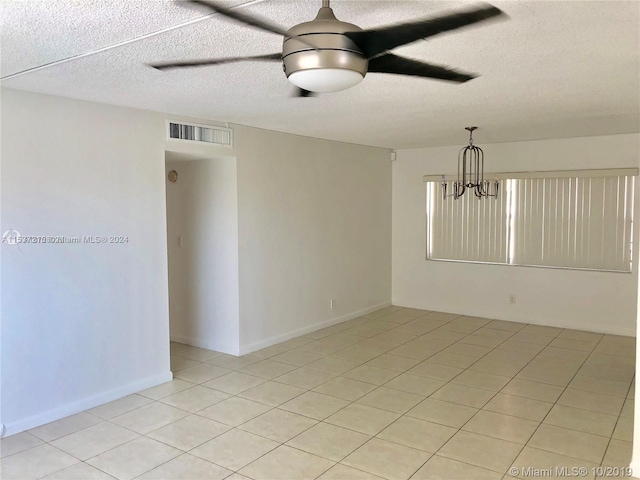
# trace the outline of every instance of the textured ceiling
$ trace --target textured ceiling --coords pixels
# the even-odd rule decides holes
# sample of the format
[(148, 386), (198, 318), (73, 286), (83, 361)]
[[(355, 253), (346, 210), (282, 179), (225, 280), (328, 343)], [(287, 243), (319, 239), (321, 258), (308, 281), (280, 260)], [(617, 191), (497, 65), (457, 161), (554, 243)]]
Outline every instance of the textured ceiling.
[[(0, 74), (5, 77), (30, 69), (27, 73), (1, 81), (7, 87), (203, 118), (347, 142), (393, 148), (462, 144), (468, 139), (463, 127), (470, 124), (479, 125), (476, 142), (483, 143), (635, 132), (640, 131), (640, 1), (494, 1), (511, 19), (483, 24), (396, 49), (397, 53), (482, 74), (464, 85), (400, 76), (369, 74), (361, 84), (346, 91), (309, 98), (291, 98), (292, 89), (277, 63), (249, 63), (176, 71), (159, 72), (143, 65), (147, 62), (189, 58), (254, 55), (281, 51), (281, 37), (236, 24), (216, 15), (194, 22), (208, 12), (182, 7), (168, 0), (4, 0), (0, 1), (1, 52)], [(336, 1), (331, 2), (337, 17), (365, 28), (410, 20), (470, 5), (459, 1)], [(260, 16), (287, 27), (314, 18), (321, 1), (238, 0), (222, 2)], [(41, 68), (36, 67), (77, 56), (72, 60)]]

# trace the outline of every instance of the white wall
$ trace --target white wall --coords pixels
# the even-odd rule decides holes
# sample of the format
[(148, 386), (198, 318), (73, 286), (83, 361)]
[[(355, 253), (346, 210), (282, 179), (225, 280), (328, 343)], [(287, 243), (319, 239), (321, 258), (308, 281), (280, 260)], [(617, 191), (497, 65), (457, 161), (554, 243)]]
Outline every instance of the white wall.
[[(239, 289), (239, 351), (244, 354), (390, 304), (391, 298), (391, 166), (389, 150), (340, 143), (234, 125), (234, 149), (227, 149), (168, 140), (166, 147), (175, 156), (183, 155), (185, 159), (231, 156), (237, 158), (237, 173)], [(208, 120), (180, 117), (185, 122), (211, 124)], [(199, 336), (188, 341), (204, 345), (209, 337)], [(174, 330), (172, 321), (172, 338), (177, 340), (184, 335)], [(172, 298), (172, 318), (179, 314), (173, 310), (175, 303)], [(330, 299), (334, 299), (334, 309), (330, 308)]]
[[(339, 143), (243, 127), (234, 126), (235, 145), (238, 161), (238, 182), (240, 289), (240, 343), (242, 352), (252, 351), (389, 304), (391, 297), (391, 164), (388, 150)], [(334, 310), (330, 309), (330, 299), (334, 299)]]
[[(207, 281), (224, 284), (223, 295), (230, 290), (227, 281), (238, 283), (239, 322), (223, 323), (232, 346), (216, 345), (218, 349), (250, 351), (368, 312), (391, 303), (391, 167), (388, 150), (331, 142), (235, 126), (235, 150), (166, 141), (166, 115), (5, 89), (2, 93), (2, 230), (15, 229), (26, 235), (125, 235), (129, 243), (116, 245), (81, 244), (2, 246), (2, 420), (10, 435), (169, 380), (169, 323), (165, 169), (164, 152), (237, 157), (237, 236), (239, 272), (236, 280), (225, 266), (210, 280), (203, 279), (206, 267), (198, 272), (201, 286)], [(224, 198), (233, 198), (233, 168), (225, 163), (222, 184), (210, 176), (214, 190), (222, 189)], [(217, 312), (223, 319), (235, 315), (233, 308), (219, 312), (215, 297), (210, 304), (200, 304), (198, 308)], [(212, 249), (228, 253), (235, 241), (232, 237)], [(203, 194), (211, 186), (203, 172), (196, 186)], [(233, 231), (233, 215), (223, 216), (224, 230)], [(196, 332), (198, 337), (211, 338), (215, 328)], [(217, 220), (207, 228), (218, 229)]]
[[(441, 262), (425, 260), (425, 187), (422, 177), (426, 175), (456, 173), (459, 146), (449, 147), (399, 150), (393, 167), (393, 304), (403, 306), (501, 319), (627, 335), (636, 335), (637, 260), (632, 274)], [(485, 166), (488, 171), (500, 172), (637, 167), (640, 162), (640, 135), (635, 134), (496, 144), (483, 144), (481, 130), (475, 136), (476, 143), (485, 151)], [(509, 305), (509, 294), (517, 295), (517, 304)]]
[(2, 89), (2, 138), (1, 155), (2, 209), (1, 230), (16, 229), (23, 235), (121, 235), (129, 237), (126, 244), (90, 244), (2, 245), (2, 420), (9, 434), (27, 429), (169, 380), (169, 339), (164, 172), (164, 116), (148, 112)]
[[(230, 157), (190, 161), (180, 160), (166, 161), (167, 171), (174, 170), (178, 171), (178, 179), (176, 183), (167, 182), (167, 240), (169, 260), (169, 295), (171, 340), (238, 355), (239, 339), (238, 227), (236, 158)], [(178, 241), (178, 236), (182, 236), (182, 247)]]

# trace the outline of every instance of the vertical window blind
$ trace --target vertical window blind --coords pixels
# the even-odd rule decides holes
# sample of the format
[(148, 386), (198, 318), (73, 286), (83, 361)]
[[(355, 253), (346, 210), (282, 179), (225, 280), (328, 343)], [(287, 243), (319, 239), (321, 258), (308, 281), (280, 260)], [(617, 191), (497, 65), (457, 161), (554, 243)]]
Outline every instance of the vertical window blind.
[(603, 171), (543, 172), (509, 174), (499, 174), (500, 195), (497, 200), (489, 198), (478, 199), (470, 192), (457, 200), (452, 197), (443, 198), (441, 182), (433, 177), (425, 177), (427, 184), (427, 259), (495, 263), (500, 264), (588, 269), (630, 272), (632, 259), (635, 168)]
[[(499, 263), (507, 263), (508, 243), (507, 226), (508, 204), (504, 194), (495, 199), (478, 199), (471, 191), (456, 200), (451, 196), (443, 199), (441, 183), (427, 182), (428, 206), (428, 244), (429, 258), (435, 259)], [(499, 188), (503, 193), (506, 180), (501, 180)]]

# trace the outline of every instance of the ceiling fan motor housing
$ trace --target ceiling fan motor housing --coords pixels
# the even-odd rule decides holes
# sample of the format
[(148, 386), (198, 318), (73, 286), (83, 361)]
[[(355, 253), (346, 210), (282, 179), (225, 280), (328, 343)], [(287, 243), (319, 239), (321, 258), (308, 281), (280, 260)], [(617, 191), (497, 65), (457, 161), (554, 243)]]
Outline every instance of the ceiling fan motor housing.
[[(368, 65), (368, 60), (358, 46), (342, 33), (362, 30), (359, 26), (337, 20), (331, 8), (323, 6), (313, 21), (300, 24), (293, 27), (288, 31), (283, 44), (283, 68), (288, 79), (293, 83), (304, 89), (321, 93), (342, 90), (350, 87), (360, 82), (366, 76)], [(320, 72), (324, 75), (323, 82), (316, 81)], [(328, 77), (334, 77), (333, 82)], [(310, 73), (317, 70), (316, 74)], [(307, 42), (303, 43), (300, 38)]]

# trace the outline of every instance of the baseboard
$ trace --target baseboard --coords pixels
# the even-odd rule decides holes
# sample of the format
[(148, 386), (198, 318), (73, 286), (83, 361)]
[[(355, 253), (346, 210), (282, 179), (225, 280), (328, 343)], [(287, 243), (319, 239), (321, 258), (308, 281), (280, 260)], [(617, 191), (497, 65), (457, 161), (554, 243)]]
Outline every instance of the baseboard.
[(389, 306), (392, 304), (389, 301), (344, 315), (320, 322), (285, 333), (278, 335), (256, 342), (245, 345), (241, 345), (239, 350), (239, 355), (244, 355), (300, 336), (350, 320)]
[(611, 327), (607, 324), (597, 323), (580, 323), (556, 318), (551, 321), (544, 322), (537, 319), (521, 318), (514, 316), (498, 314), (483, 314), (482, 312), (460, 309), (439, 308), (434, 306), (416, 305), (410, 302), (397, 301), (393, 300), (393, 305), (408, 308), (414, 308), (453, 314), (486, 318), (499, 320), (537, 325), (579, 330), (605, 334), (636, 337), (635, 325), (630, 327), (616, 326)]
[(239, 354), (238, 345), (229, 345), (212, 342), (202, 339), (172, 335), (170, 337), (171, 342), (179, 343), (197, 347), (237, 356)]
[(507, 316), (498, 315), (498, 316), (487, 317), (492, 319), (525, 323), (533, 325), (548, 326), (569, 329), (586, 331), (596, 333), (614, 335), (636, 337), (636, 331), (634, 327), (628, 328), (620, 326), (614, 326), (611, 328), (605, 328), (609, 325), (598, 323), (581, 323), (559, 319), (555, 319), (551, 321), (546, 322), (535, 319), (519, 319)]
[(100, 394), (92, 396), (76, 402), (70, 403), (46, 412), (23, 419), (6, 423), (3, 436), (7, 436), (19, 433), (66, 417), (109, 402), (146, 389), (171, 381), (174, 378), (172, 372), (168, 372), (141, 380)]

